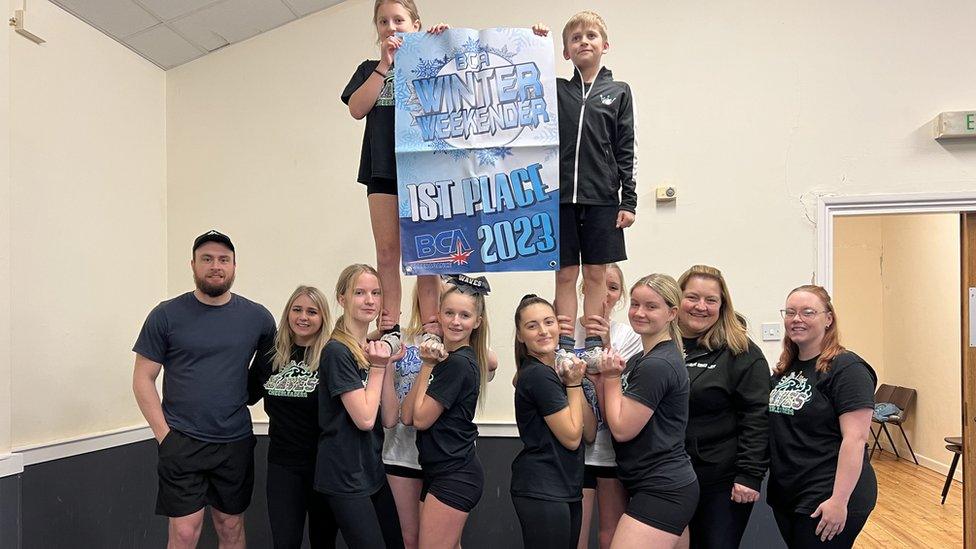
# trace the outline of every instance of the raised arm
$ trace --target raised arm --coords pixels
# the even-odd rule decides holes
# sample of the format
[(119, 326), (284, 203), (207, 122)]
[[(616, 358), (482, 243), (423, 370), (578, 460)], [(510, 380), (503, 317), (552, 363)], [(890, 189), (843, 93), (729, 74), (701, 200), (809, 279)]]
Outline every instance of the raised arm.
[(574, 357), (571, 367), (560, 373), (560, 377), (566, 388), (568, 403), (566, 407), (559, 411), (545, 416), (546, 424), (560, 443), (569, 450), (576, 450), (580, 445), (583, 433), (583, 418), (585, 402), (582, 389), (581, 382), (585, 365), (580, 359)]
[(631, 398), (624, 398), (621, 380), (621, 374), (624, 368), (623, 360), (617, 353), (608, 349), (601, 358), (600, 369), (603, 386), (602, 394), (599, 394), (599, 401), (605, 422), (610, 430), (613, 438), (619, 442), (625, 442), (634, 438), (644, 427), (650, 419), (653, 413), (651, 408)]

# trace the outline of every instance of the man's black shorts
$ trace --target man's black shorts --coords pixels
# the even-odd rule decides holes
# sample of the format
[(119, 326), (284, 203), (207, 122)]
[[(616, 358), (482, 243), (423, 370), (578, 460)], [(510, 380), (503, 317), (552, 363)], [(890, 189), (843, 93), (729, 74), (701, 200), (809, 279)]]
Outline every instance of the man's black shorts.
[(619, 206), (582, 205), (578, 204), (560, 204), (560, 267), (584, 265), (605, 265), (627, 259), (623, 229), (616, 228), (616, 222), (619, 210)]
[(157, 470), (159, 481), (156, 509), (157, 514), (172, 517), (179, 517), (191, 514), (208, 505), (226, 514), (236, 515), (244, 512), (250, 503), (254, 480), (254, 450), (256, 439), (253, 434), (242, 440), (226, 443), (211, 443), (198, 440), (172, 429), (159, 445)]

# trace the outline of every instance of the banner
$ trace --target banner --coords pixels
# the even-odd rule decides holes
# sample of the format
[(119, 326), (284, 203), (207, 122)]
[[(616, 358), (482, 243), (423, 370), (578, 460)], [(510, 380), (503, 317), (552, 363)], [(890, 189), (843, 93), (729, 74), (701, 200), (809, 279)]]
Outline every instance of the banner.
[(424, 32), (406, 33), (395, 57), (396, 130), (395, 134), (403, 273), (410, 275), (480, 272), (554, 270), (558, 268), (559, 154), (556, 94), (552, 39), (535, 36), (530, 29), (498, 29), (485, 30), (453, 29), (436, 36)]

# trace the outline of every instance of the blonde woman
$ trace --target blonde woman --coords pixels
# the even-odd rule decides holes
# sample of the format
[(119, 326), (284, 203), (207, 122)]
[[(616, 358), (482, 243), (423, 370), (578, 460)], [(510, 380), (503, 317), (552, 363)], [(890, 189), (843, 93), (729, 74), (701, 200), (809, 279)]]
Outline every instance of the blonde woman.
[(381, 341), (366, 341), (368, 326), (377, 318), (382, 306), (382, 294), (376, 270), (367, 265), (355, 264), (343, 270), (336, 285), (335, 296), (343, 310), (323, 351), (318, 413), (320, 429), (314, 488), (324, 494), (346, 544), (351, 548), (402, 547), (402, 538), (394, 500), (385, 476), (382, 462), (383, 428), (379, 417), (380, 401), (391, 399), (392, 384), (383, 382), (391, 358), (389, 346)]
[(327, 300), (319, 289), (300, 285), (289, 298), (279, 320), (274, 351), (253, 363), (249, 371), (249, 405), (264, 398), (264, 408), (269, 418), (269, 442), (266, 492), (269, 518), (275, 549), (301, 548), (307, 516), (310, 543), (312, 548), (330, 548), (335, 546), (336, 528), (335, 520), (324, 498), (312, 489), (319, 433), (318, 406), (319, 368), (323, 349), (331, 331), (331, 322)]
[(676, 281), (668, 275), (653, 274), (641, 278), (631, 289), (629, 319), (632, 327), (641, 337), (643, 351), (624, 363), (623, 358), (613, 351), (605, 352), (600, 362), (600, 379), (596, 382), (601, 411), (613, 437), (619, 477), (630, 497), (625, 513), (620, 520), (614, 534), (611, 548), (665, 548), (687, 546), (689, 523), (698, 501), (698, 483), (684, 445), (688, 414), (689, 381), (682, 354), (681, 334), (676, 320), (680, 294)]

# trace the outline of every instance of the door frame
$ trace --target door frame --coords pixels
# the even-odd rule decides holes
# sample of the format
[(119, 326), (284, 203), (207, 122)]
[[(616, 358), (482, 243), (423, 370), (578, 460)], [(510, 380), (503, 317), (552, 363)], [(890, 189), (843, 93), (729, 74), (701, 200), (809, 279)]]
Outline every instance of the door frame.
[[(834, 258), (833, 253), (834, 242), (833, 225), (835, 217), (862, 215), (948, 213), (976, 212), (976, 193), (916, 193), (850, 196), (823, 196), (818, 198), (817, 209), (817, 283), (832, 292)], [(963, 533), (964, 547), (976, 547), (976, 482), (963, 482)], [(968, 375), (965, 367), (967, 360), (966, 350), (967, 344), (963, 335), (960, 341), (963, 351), (961, 362), (962, 435), (966, 441), (973, 437), (967, 415), (969, 401), (976, 400), (976, 394), (969, 394), (969, 387), (975, 380), (976, 364)], [(963, 465), (963, 479), (976, 478), (976, 471), (971, 471), (967, 465), (976, 459), (974, 444), (964, 444)], [(963, 310), (961, 332), (967, 325), (967, 311)], [(964, 223), (961, 215), (960, 226)], [(965, 267), (961, 264), (960, 273)], [(963, 279), (963, 287), (967, 285)]]

